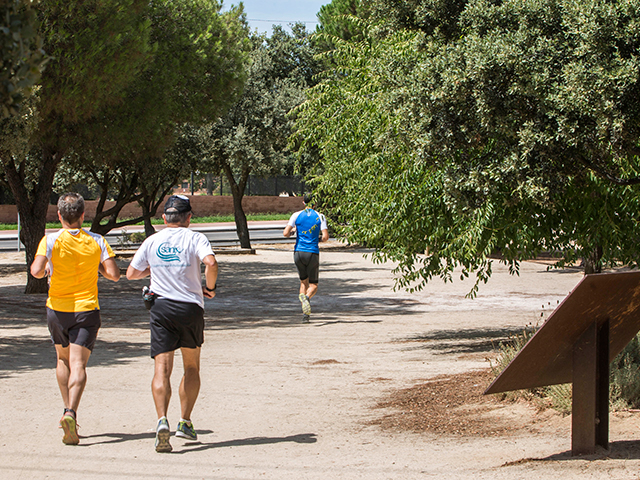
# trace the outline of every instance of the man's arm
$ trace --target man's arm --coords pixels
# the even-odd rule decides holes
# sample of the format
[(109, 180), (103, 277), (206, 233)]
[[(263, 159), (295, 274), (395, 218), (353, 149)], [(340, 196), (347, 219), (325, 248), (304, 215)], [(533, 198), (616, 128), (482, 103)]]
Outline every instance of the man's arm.
[(214, 298), (218, 274), (218, 265), (215, 256), (210, 254), (211, 255), (206, 255), (204, 259), (202, 260), (205, 265), (205, 286), (203, 286), (203, 295), (208, 298)]
[(36, 255), (34, 260), (31, 265), (30, 270), (32, 276), (38, 279), (40, 279), (44, 277), (46, 273), (46, 268), (48, 261), (48, 257), (41, 255)]
[(321, 232), (321, 236), (320, 240), (321, 242), (325, 242), (328, 241), (329, 237), (329, 234), (328, 229), (323, 229)]
[(138, 270), (129, 265), (128, 270), (127, 268), (126, 276), (128, 280), (135, 280), (144, 278), (149, 275), (150, 275), (150, 267), (148, 267), (143, 271)]
[(284, 230), (283, 232), (283, 236), (288, 238), (293, 234), (294, 228), (293, 226), (289, 225), (287, 225)]
[(120, 279), (120, 270), (114, 258), (110, 257), (103, 262), (99, 265), (98, 270), (103, 276), (109, 280), (116, 282)]

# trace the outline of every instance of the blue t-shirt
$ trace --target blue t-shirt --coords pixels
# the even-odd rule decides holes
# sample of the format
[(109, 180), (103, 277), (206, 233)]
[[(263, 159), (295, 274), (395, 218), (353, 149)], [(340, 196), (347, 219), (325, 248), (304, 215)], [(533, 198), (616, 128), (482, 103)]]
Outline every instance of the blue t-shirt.
[(319, 253), (319, 240), (322, 230), (328, 229), (325, 216), (308, 207), (307, 209), (294, 213), (289, 220), (288, 225), (296, 228), (296, 238), (295, 251), (299, 251), (315, 253)]

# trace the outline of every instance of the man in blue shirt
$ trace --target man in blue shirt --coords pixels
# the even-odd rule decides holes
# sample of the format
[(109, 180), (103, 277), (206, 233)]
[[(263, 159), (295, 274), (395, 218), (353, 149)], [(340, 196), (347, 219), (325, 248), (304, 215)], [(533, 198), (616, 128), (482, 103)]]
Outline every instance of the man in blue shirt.
[(312, 208), (311, 197), (308, 193), (302, 198), (306, 208), (293, 214), (283, 232), (284, 236), (288, 238), (295, 232), (296, 236), (296, 242), (294, 250), (294, 261), (299, 272), (300, 284), (299, 299), (302, 305), (303, 317), (303, 322), (308, 324), (311, 312), (310, 299), (317, 293), (319, 274), (319, 241), (326, 242), (329, 238), (326, 218)]

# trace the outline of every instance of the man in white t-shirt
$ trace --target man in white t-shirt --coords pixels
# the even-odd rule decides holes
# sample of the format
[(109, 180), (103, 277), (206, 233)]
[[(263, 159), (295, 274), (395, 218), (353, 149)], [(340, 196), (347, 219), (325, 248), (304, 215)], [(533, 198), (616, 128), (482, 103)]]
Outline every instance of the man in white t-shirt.
[[(175, 350), (180, 348), (183, 360), (184, 374), (179, 389), (182, 417), (176, 429), (176, 436), (194, 441), (198, 437), (191, 421), (191, 414), (200, 389), (200, 351), (204, 338), (204, 297), (214, 298), (218, 271), (218, 265), (210, 243), (204, 234), (187, 229), (191, 218), (191, 206), (188, 197), (175, 195), (168, 198), (165, 204), (163, 217), (166, 228), (146, 239), (134, 256), (127, 271), (127, 279), (134, 280), (151, 275), (150, 289), (155, 299), (150, 309), (151, 355), (155, 362), (155, 369), (152, 385), (152, 392), (158, 417), (155, 447), (157, 452), (170, 452), (172, 448), (170, 442), (170, 429), (166, 416), (171, 395), (170, 378), (172, 371)], [(200, 262), (205, 264), (205, 286), (201, 282)]]

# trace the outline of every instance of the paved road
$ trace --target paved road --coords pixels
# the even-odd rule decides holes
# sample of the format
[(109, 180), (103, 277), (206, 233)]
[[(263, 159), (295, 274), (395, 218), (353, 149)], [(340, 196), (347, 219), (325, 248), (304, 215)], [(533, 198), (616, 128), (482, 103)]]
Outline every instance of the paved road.
[[(282, 231), (286, 225), (287, 221), (276, 221), (266, 222), (249, 222), (250, 238), (252, 243), (291, 243), (295, 239), (287, 239), (282, 236)], [(203, 232), (212, 243), (217, 246), (240, 246), (236, 231), (235, 223), (215, 223), (213, 224), (192, 224), (190, 228)], [(124, 238), (125, 234), (144, 231), (143, 226), (132, 226), (113, 230), (105, 236), (110, 245), (116, 248), (122, 245), (126, 245)], [(18, 236), (17, 231), (0, 231), (0, 251), (18, 251)], [(164, 226), (157, 225), (156, 229), (164, 228)], [(24, 245), (19, 248), (24, 249)], [(49, 232), (54, 230), (46, 230)]]

